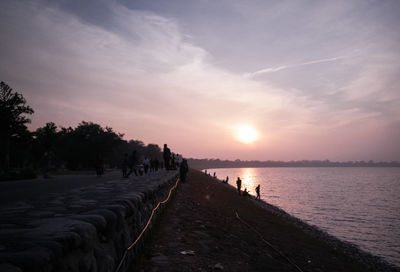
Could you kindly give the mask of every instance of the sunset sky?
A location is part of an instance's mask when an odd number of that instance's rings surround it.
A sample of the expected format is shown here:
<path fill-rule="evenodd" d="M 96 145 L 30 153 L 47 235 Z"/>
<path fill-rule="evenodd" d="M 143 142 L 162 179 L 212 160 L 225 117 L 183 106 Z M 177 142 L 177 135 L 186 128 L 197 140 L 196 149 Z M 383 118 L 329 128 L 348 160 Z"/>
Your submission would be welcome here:
<path fill-rule="evenodd" d="M 232 0 L 164 1 L 93 0 L 89 1 L 33 1 L 1 0 L 0 5 L 0 79 L 23 94 L 35 111 L 30 129 L 35 129 L 50 121 L 62 126 L 75 126 L 82 120 L 95 122 L 125 134 L 125 139 L 139 139 L 146 143 L 168 144 L 173 150 L 187 157 L 205 158 L 275 160 L 323 159 L 338 160 L 400 160 L 400 0 L 325 1 L 236 1 Z M 252 140 L 242 140 L 241 132 L 247 134 Z"/>

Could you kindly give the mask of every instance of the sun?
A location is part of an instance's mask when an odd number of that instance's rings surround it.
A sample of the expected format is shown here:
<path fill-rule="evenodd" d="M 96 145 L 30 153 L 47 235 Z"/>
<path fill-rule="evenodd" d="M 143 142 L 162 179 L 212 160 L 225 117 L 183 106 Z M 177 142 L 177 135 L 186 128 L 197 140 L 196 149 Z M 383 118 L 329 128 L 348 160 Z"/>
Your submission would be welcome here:
<path fill-rule="evenodd" d="M 258 133 L 253 127 L 249 126 L 245 125 L 247 126 L 241 126 L 236 129 L 235 135 L 237 140 L 242 143 L 247 144 L 251 144 L 255 142 L 258 138 Z"/>

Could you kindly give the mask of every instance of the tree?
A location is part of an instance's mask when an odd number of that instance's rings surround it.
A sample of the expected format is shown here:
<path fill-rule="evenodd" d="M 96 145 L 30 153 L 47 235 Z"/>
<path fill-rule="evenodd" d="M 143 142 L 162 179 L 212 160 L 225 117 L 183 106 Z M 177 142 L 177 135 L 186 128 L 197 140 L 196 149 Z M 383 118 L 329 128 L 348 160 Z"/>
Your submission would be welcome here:
<path fill-rule="evenodd" d="M 66 129 L 62 127 L 58 139 L 59 143 L 56 148 L 56 152 L 60 159 L 64 160 L 68 169 L 85 169 L 94 167 L 96 160 L 99 156 L 105 159 L 106 163 L 114 164 L 117 157 L 116 151 L 119 145 L 123 143 L 122 134 L 114 132 L 112 128 L 108 127 L 104 128 L 95 123 L 82 121 L 75 129 L 70 128 Z"/>
<path fill-rule="evenodd" d="M 54 148 L 57 138 L 57 126 L 52 122 L 48 122 L 44 127 L 40 127 L 35 131 L 36 141 L 40 147 L 42 153 L 44 152 L 48 152 L 53 151 L 52 149 Z"/>
<path fill-rule="evenodd" d="M 156 144 L 148 144 L 145 149 L 145 153 L 144 155 L 149 158 L 156 159 L 162 160 L 162 152 L 160 147 Z"/>
<path fill-rule="evenodd" d="M 12 88 L 2 81 L 0 84 L 0 140 L 2 144 L 1 149 L 2 157 L 3 163 L 2 161 L 1 167 L 7 171 L 10 167 L 10 146 L 11 138 L 16 137 L 23 131 L 23 132 L 27 131 L 26 123 L 30 123 L 30 119 L 28 119 L 24 114 L 33 114 L 33 110 L 30 106 L 26 105 L 26 101 L 22 94 L 17 92 L 13 92 Z"/>

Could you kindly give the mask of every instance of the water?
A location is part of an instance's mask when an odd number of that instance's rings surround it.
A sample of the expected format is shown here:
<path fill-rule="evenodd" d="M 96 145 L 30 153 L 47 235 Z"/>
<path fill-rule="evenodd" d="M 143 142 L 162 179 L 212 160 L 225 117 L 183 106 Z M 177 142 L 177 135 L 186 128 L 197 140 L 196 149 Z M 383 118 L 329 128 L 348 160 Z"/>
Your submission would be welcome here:
<path fill-rule="evenodd" d="M 215 171 L 218 178 L 223 179 L 228 175 L 230 185 L 236 186 L 237 176 L 242 178 L 242 189 L 246 188 L 254 195 L 256 186 L 261 183 L 261 198 L 267 202 L 279 207 L 300 219 L 318 227 L 339 238 L 357 245 L 362 249 L 375 255 L 382 257 L 391 263 L 400 266 L 400 168 L 380 168 L 376 167 L 366 168 L 247 168 L 207 169 L 212 175 Z"/>

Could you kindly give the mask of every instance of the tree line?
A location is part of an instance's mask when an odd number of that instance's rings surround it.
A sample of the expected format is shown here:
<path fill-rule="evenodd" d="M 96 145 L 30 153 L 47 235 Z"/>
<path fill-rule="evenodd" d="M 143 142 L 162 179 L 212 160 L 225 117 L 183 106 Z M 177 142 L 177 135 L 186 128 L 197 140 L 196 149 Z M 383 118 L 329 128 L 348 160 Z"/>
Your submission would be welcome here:
<path fill-rule="evenodd" d="M 63 168 L 71 170 L 93 169 L 96 161 L 100 155 L 108 167 L 116 167 L 120 165 L 124 153 L 129 153 L 136 149 L 138 157 L 145 157 L 162 160 L 162 149 L 156 144 L 146 144 L 138 140 L 123 140 L 123 134 L 116 132 L 110 127 L 103 127 L 97 123 L 83 121 L 75 127 L 61 127 L 52 122 L 48 122 L 45 126 L 38 128 L 34 131 L 29 131 L 27 125 L 31 120 L 27 117 L 35 112 L 28 104 L 22 94 L 14 92 L 12 88 L 2 81 L 0 87 L 0 139 L 1 143 L 0 150 L 0 180 L 18 178 L 17 176 L 28 177 L 33 177 L 40 167 L 45 152 L 49 156 L 52 168 Z"/>
<path fill-rule="evenodd" d="M 400 162 L 393 161 L 389 162 L 375 162 L 371 160 L 369 161 L 356 161 L 336 162 L 328 160 L 311 160 L 289 161 L 271 161 L 273 160 L 263 161 L 254 160 L 248 161 L 242 161 L 238 159 L 233 161 L 231 160 L 209 159 L 198 159 L 190 158 L 187 160 L 191 167 L 196 169 L 223 168 L 241 168 L 250 167 L 254 168 L 269 167 L 400 167 Z"/>

